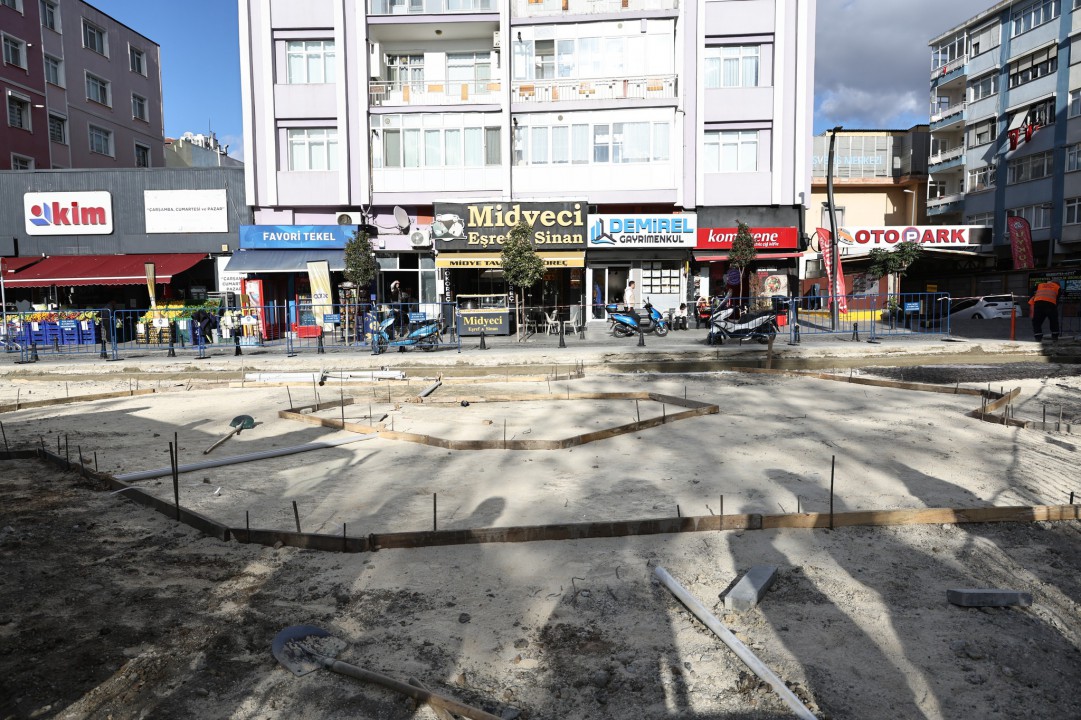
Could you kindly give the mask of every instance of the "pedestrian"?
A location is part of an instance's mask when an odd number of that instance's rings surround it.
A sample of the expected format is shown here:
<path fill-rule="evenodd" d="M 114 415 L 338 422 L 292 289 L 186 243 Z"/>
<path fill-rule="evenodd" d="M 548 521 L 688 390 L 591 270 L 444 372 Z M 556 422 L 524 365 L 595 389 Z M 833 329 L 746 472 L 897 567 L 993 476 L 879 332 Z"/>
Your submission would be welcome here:
<path fill-rule="evenodd" d="M 686 303 L 681 303 L 673 319 L 673 330 L 688 330 L 687 315 L 687 307 Z"/>
<path fill-rule="evenodd" d="M 699 296 L 696 304 L 695 315 L 696 329 L 701 327 L 704 324 L 708 326 L 712 312 L 708 298 L 704 296 Z"/>
<path fill-rule="evenodd" d="M 1035 340 L 1039 342 L 1043 340 L 1043 325 L 1045 319 L 1049 320 L 1052 342 L 1058 341 L 1059 335 L 1058 302 L 1062 289 L 1058 283 L 1052 280 L 1037 284 L 1035 292 L 1029 301 Z"/>
<path fill-rule="evenodd" d="M 636 294 L 635 283 L 632 279 L 628 284 L 624 292 L 623 301 L 624 306 L 629 310 L 633 310 L 637 304 L 637 299 Z"/>

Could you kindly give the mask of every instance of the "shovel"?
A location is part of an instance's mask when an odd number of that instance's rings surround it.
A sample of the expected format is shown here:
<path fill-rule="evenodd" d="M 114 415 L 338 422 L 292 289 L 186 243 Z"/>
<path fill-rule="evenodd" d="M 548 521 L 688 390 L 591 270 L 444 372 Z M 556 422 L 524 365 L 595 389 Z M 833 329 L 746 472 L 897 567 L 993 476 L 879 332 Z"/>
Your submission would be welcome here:
<path fill-rule="evenodd" d="M 241 415 L 236 417 L 230 422 L 230 426 L 235 429 L 227 434 L 205 450 L 203 454 L 208 454 L 235 434 L 239 434 L 241 430 L 254 428 L 255 422 L 251 416 L 247 415 Z"/>
<path fill-rule="evenodd" d="M 299 677 L 323 668 L 364 681 L 375 683 L 396 691 L 419 702 L 425 702 L 473 720 L 501 720 L 498 716 L 460 703 L 453 699 L 398 681 L 394 679 L 335 659 L 336 655 L 347 646 L 344 642 L 331 636 L 327 631 L 313 626 L 299 625 L 285 628 L 276 635 L 272 643 L 272 653 L 279 663 Z"/>

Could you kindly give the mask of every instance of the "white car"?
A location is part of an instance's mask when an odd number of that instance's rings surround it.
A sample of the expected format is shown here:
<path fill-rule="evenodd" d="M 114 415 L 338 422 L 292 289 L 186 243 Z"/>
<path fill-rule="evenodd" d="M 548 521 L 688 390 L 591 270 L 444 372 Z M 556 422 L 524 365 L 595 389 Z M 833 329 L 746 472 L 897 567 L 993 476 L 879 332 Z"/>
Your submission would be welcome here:
<path fill-rule="evenodd" d="M 950 316 L 954 318 L 973 319 L 986 319 L 1009 318 L 1015 309 L 1017 317 L 1022 317 L 1022 306 L 1011 295 L 996 295 L 977 298 L 967 298 L 952 302 L 950 308 Z"/>

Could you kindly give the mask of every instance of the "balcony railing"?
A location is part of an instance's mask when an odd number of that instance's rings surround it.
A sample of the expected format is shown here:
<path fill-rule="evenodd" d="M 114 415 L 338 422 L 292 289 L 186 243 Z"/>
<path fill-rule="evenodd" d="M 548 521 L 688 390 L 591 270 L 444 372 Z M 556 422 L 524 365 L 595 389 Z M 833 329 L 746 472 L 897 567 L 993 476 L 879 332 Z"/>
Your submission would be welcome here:
<path fill-rule="evenodd" d="M 955 73 L 956 71 L 964 69 L 967 62 L 967 55 L 964 55 L 948 63 L 931 71 L 931 81 L 940 80 Z"/>
<path fill-rule="evenodd" d="M 675 98 L 677 90 L 677 77 L 673 74 L 659 76 L 593 79 L 584 80 L 572 79 L 552 79 L 515 82 L 512 86 L 512 100 L 516 102 L 551 102 L 622 99 L 662 99 Z"/>
<path fill-rule="evenodd" d="M 930 156 L 928 159 L 929 166 L 946 163 L 956 159 L 962 157 L 965 151 L 964 147 L 958 147 Z"/>
<path fill-rule="evenodd" d="M 932 125 L 941 124 L 945 124 L 949 121 L 960 119 L 966 109 L 967 103 L 963 101 L 951 106 L 931 116 L 930 121 Z"/>
<path fill-rule="evenodd" d="M 679 0 L 512 0 L 512 17 L 517 18 L 540 17 L 564 15 L 610 14 L 625 12 L 679 10 Z"/>
<path fill-rule="evenodd" d="M 368 10 L 370 15 L 388 15 L 423 14 L 428 15 L 462 13 L 498 13 L 497 0 L 369 0 Z"/>
<path fill-rule="evenodd" d="M 373 81 L 369 83 L 370 104 L 374 106 L 445 105 L 498 103 L 501 84 L 497 81 L 467 82 L 436 81 L 430 82 L 405 82 Z"/>

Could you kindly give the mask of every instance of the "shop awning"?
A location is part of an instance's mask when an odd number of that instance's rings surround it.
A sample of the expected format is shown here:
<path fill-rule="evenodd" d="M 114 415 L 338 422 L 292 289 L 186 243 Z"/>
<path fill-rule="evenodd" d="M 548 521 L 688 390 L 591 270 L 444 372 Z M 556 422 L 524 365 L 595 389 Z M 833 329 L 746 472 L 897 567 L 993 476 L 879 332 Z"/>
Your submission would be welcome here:
<path fill-rule="evenodd" d="M 328 261 L 330 271 L 341 271 L 345 269 L 345 249 L 324 249 L 322 250 L 240 250 L 233 254 L 225 268 L 226 272 L 255 273 L 284 272 L 306 272 L 308 261 Z"/>
<path fill-rule="evenodd" d="M 0 258 L 0 262 L 5 273 L 5 278 L 10 274 L 15 273 L 42 260 L 42 257 L 38 256 L 34 257 L 6 257 Z"/>
<path fill-rule="evenodd" d="M 699 262 L 714 262 L 727 261 L 730 256 L 726 253 L 718 253 L 711 251 L 695 251 L 694 256 L 695 260 Z M 756 256 L 755 262 L 764 261 L 768 261 L 776 259 L 788 259 L 801 257 L 803 253 L 799 252 L 783 253 L 763 253 L 759 252 Z"/>
<path fill-rule="evenodd" d="M 155 263 L 156 284 L 170 284 L 173 276 L 189 269 L 208 256 L 199 254 L 85 255 L 48 257 L 5 280 L 6 287 L 93 286 L 141 285 L 146 283 L 145 262 Z"/>
<path fill-rule="evenodd" d="M 501 253 L 469 252 L 454 253 L 450 252 L 439 253 L 436 259 L 436 267 L 450 269 L 476 268 L 487 269 L 498 269 L 502 267 L 501 258 Z M 585 266 L 585 254 L 583 250 L 578 252 L 540 252 L 536 254 L 543 259 L 546 268 L 581 268 Z"/>

